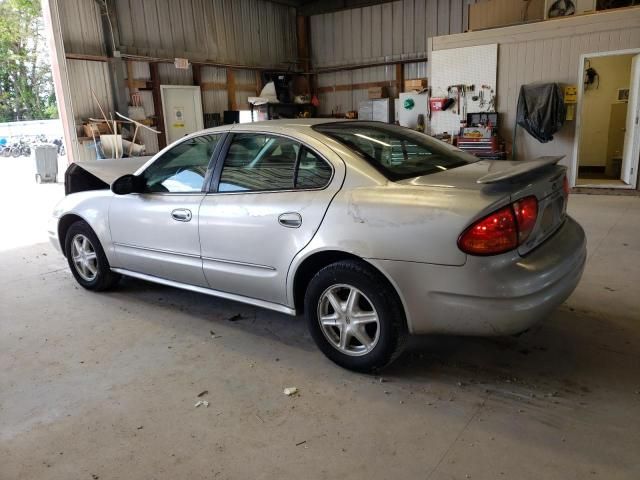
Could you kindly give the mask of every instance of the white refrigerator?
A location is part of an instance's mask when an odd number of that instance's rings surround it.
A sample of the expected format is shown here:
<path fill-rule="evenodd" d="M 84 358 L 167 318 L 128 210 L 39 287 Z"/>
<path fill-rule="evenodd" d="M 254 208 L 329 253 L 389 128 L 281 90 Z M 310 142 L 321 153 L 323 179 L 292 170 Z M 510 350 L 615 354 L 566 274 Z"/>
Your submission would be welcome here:
<path fill-rule="evenodd" d="M 398 120 L 400 125 L 409 128 L 416 128 L 418 121 L 418 115 L 422 114 L 424 117 L 425 126 L 428 124 L 428 96 L 425 92 L 421 94 L 412 92 L 408 92 L 406 93 L 400 93 L 397 104 Z"/>

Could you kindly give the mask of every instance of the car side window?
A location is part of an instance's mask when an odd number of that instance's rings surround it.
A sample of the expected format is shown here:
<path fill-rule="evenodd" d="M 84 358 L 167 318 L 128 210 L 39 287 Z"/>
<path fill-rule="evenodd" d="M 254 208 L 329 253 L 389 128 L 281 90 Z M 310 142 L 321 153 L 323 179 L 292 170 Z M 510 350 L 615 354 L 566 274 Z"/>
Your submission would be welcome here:
<path fill-rule="evenodd" d="M 312 189 L 325 187 L 330 181 L 332 174 L 332 169 L 325 161 L 313 152 L 304 147 L 300 155 L 295 184 L 295 189 Z"/>
<path fill-rule="evenodd" d="M 175 146 L 160 157 L 144 171 L 142 175 L 145 181 L 146 191 L 153 193 L 186 193 L 201 192 L 208 167 L 216 146 L 222 134 L 198 136 L 187 140 Z"/>
<path fill-rule="evenodd" d="M 294 188 L 295 166 L 301 145 L 293 139 L 264 134 L 249 134 L 241 133 L 234 135 L 225 159 L 218 188 L 218 192 L 262 191 L 289 190 Z"/>

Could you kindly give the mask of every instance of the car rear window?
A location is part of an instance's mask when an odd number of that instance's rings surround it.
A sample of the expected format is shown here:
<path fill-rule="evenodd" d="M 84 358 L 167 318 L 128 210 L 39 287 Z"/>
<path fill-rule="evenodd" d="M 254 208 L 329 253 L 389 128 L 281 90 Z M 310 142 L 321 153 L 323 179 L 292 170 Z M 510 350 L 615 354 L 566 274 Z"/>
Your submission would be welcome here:
<path fill-rule="evenodd" d="M 395 181 L 431 174 L 466 165 L 478 161 L 476 157 L 445 143 L 421 133 L 399 126 L 375 122 L 338 122 L 317 125 L 313 128 L 341 143 L 358 154 L 389 179 Z"/>

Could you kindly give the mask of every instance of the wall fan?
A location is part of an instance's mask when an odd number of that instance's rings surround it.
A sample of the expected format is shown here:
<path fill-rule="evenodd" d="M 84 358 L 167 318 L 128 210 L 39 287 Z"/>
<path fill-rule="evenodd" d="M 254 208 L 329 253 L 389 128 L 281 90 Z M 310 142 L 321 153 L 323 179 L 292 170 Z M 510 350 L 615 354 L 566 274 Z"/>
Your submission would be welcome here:
<path fill-rule="evenodd" d="M 575 4 L 573 0 L 556 0 L 549 6 L 547 14 L 547 18 L 554 18 L 574 15 L 576 12 L 576 8 Z"/>

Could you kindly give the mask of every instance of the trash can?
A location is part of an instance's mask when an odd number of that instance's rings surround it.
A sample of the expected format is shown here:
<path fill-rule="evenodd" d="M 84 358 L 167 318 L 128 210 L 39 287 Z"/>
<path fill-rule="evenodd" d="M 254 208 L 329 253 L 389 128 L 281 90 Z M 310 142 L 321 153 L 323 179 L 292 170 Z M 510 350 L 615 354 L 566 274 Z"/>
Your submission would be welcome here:
<path fill-rule="evenodd" d="M 35 179 L 37 183 L 50 182 L 56 182 L 57 180 L 58 167 L 57 156 L 57 146 L 52 144 L 41 144 L 33 147 L 31 151 L 31 157 L 35 167 Z"/>

